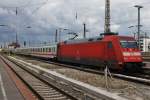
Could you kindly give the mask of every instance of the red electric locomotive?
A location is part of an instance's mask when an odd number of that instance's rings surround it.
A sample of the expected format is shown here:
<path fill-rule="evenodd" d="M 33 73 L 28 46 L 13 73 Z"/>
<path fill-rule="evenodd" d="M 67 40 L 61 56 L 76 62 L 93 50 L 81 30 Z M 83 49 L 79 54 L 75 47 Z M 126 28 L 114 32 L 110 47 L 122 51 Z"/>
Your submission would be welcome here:
<path fill-rule="evenodd" d="M 123 70 L 130 69 L 139 69 L 145 64 L 141 63 L 143 62 L 140 50 L 138 48 L 137 43 L 133 37 L 124 36 L 112 35 L 104 35 L 103 38 L 93 38 L 81 40 L 64 41 L 64 42 L 58 44 L 57 58 L 59 61 L 63 61 L 65 62 L 81 64 L 88 65 L 96 66 L 104 68 L 107 63 L 111 69 Z"/>

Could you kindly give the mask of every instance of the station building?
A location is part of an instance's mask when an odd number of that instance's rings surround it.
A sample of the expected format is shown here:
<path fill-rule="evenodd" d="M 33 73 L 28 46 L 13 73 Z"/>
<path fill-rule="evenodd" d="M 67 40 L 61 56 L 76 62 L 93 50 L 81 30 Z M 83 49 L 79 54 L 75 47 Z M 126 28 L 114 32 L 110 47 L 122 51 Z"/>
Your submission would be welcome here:
<path fill-rule="evenodd" d="M 144 37 L 140 38 L 140 44 L 142 52 L 150 52 L 150 37 Z"/>

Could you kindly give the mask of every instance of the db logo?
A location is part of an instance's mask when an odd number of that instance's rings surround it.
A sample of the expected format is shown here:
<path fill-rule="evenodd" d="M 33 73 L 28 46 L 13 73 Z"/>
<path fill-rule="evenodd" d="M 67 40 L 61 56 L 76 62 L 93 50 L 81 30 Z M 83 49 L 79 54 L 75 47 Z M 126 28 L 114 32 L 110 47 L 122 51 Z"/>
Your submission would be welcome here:
<path fill-rule="evenodd" d="M 134 53 L 130 53 L 131 56 L 134 56 Z"/>
<path fill-rule="evenodd" d="M 132 51 L 132 49 L 129 49 L 129 51 Z"/>

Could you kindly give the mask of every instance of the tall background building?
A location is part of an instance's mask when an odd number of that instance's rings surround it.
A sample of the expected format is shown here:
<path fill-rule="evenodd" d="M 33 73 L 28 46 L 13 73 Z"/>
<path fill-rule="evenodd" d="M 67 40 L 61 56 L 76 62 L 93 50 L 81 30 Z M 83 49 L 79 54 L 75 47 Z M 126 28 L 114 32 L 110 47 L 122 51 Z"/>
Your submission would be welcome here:
<path fill-rule="evenodd" d="M 140 39 L 140 44 L 142 52 L 150 52 L 150 37 L 148 36 L 141 36 Z"/>

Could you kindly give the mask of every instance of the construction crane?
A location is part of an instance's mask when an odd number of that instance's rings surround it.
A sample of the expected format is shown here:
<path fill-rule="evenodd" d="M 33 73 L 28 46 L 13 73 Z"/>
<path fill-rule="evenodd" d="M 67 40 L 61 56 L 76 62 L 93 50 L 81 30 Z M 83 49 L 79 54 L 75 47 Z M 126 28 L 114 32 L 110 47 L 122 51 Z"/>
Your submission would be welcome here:
<path fill-rule="evenodd" d="M 105 0 L 105 23 L 104 32 L 107 33 L 111 33 L 110 24 L 110 0 Z"/>

